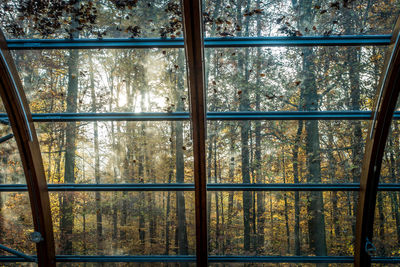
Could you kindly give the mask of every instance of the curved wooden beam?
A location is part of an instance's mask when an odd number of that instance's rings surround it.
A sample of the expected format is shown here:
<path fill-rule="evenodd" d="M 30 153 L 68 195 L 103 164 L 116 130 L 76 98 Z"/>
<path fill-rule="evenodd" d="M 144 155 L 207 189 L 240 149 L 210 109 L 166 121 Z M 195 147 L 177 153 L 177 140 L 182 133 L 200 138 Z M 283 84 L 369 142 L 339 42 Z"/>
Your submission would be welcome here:
<path fill-rule="evenodd" d="M 44 266 L 48 267 L 55 266 L 55 252 L 52 221 L 51 216 L 50 204 L 43 164 L 39 145 L 31 115 L 24 91 L 11 55 L 7 47 L 6 41 L 2 32 L 0 30 L 0 94 L 7 112 L 18 147 L 25 174 L 30 200 L 35 232 L 36 236 L 37 252 L 39 266 Z"/>
<path fill-rule="evenodd" d="M 387 55 L 385 62 L 385 71 L 381 77 L 380 84 L 380 91 L 377 96 L 373 121 L 371 122 L 370 131 L 367 138 L 361 176 L 359 198 L 357 213 L 356 226 L 355 257 L 355 267 L 365 267 L 371 265 L 371 256 L 368 250 L 373 248 L 372 242 L 374 217 L 378 184 L 379 181 L 382 159 L 393 115 L 395 110 L 399 94 L 400 88 L 400 18 L 399 18 L 394 29 L 389 51 L 393 53 Z"/>

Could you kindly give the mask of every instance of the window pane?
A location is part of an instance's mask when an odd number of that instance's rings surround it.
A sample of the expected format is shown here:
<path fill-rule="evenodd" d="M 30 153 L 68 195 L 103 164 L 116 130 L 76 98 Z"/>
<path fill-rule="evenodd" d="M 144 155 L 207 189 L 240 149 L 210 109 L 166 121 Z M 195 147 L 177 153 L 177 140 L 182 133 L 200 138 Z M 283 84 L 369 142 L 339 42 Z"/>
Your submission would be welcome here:
<path fill-rule="evenodd" d="M 18 148 L 15 140 L 16 139 L 12 138 L 0 144 L 0 184 L 26 184 L 26 181 L 22 164 Z M 6 136 L 12 132 L 10 127 L 6 127 L 4 126 L 0 128 L 1 133 L 0 136 L 2 137 Z"/>
<path fill-rule="evenodd" d="M 25 184 L 26 182 L 23 167 L 20 156 L 16 141 L 15 142 L 14 136 L 6 141 L 0 143 L 0 184 Z M 7 119 L 8 117 L 7 115 L 0 120 L 0 138 L 8 136 L 13 133 L 12 129 Z M 3 103 L 0 97 L 0 112 L 4 114 L 6 113 Z"/>
<path fill-rule="evenodd" d="M 384 154 L 382 161 L 382 166 L 380 176 L 380 183 L 400 183 L 400 156 L 399 158 L 400 152 L 400 121 L 396 120 L 392 120 L 390 130 L 388 137 L 388 141 L 386 143 Z"/>
<path fill-rule="evenodd" d="M 48 183 L 174 183 L 193 182 L 193 153 L 190 136 L 190 126 L 188 122 L 175 121 L 153 122 L 83 122 L 51 123 L 35 123 L 37 130 Z"/>
<path fill-rule="evenodd" d="M 377 195 L 375 214 L 374 226 L 373 243 L 377 249 L 377 256 L 400 257 L 400 210 L 399 206 L 400 198 L 400 192 L 388 192 L 380 191 Z"/>
<path fill-rule="evenodd" d="M 188 111 L 188 102 L 186 84 L 186 70 L 183 49 L 110 49 L 94 50 L 89 50 L 22 50 L 14 51 L 14 59 L 28 99 L 32 113 L 55 113 L 66 112 L 70 113 L 83 112 L 161 112 Z"/>
<path fill-rule="evenodd" d="M 398 16 L 399 8 L 399 1 L 378 1 L 380 0 L 366 1 L 359 0 L 353 1 L 330 1 L 326 0 L 314 2 L 312 1 L 286 1 L 282 0 L 272 1 L 258 1 L 254 0 L 242 1 L 233 1 L 225 2 L 205 0 L 205 9 L 204 22 L 206 25 L 206 32 L 207 36 L 216 36 L 220 37 L 233 36 L 290 36 L 339 35 L 386 34 L 390 34 Z"/>
<path fill-rule="evenodd" d="M 26 254 L 32 255 L 36 254 L 36 244 L 30 240 L 30 234 L 34 231 L 31 210 L 28 193 L 24 192 L 13 193 L 5 192 L 0 192 L 0 244 L 19 251 Z M 0 255 L 11 255 L 8 253 L 0 250 Z"/>
<path fill-rule="evenodd" d="M 180 254 L 191 255 L 195 254 L 195 241 L 194 194 L 189 192 L 60 192 L 50 194 L 56 246 L 56 254 L 63 255 L 172 255 Z"/>
<path fill-rule="evenodd" d="M 33 38 L 53 39 L 76 38 L 125 38 L 148 37 L 173 37 L 182 35 L 182 23 L 180 2 L 177 0 L 166 1 L 162 0 L 142 1 L 106 1 L 102 0 L 92 1 L 85 0 L 81 1 L 60 1 L 56 0 L 42 1 L 23 0 L 25 1 L 9 1 L 3 2 L 0 6 L 0 14 L 2 27 L 3 31 L 7 33 L 7 38 L 24 38 L 28 39 Z"/>
<path fill-rule="evenodd" d="M 355 225 L 355 212 L 357 197 L 356 192 L 225 192 L 208 192 L 208 204 L 210 208 L 209 247 L 210 255 L 254 255 L 263 256 L 317 255 L 319 249 L 319 255 L 330 255 L 353 256 L 353 242 L 354 238 L 353 229 Z"/>
<path fill-rule="evenodd" d="M 336 111 L 359 110 L 371 110 L 373 102 L 378 86 L 382 70 L 386 47 L 316 47 L 310 48 L 274 47 L 272 48 L 230 48 L 206 49 L 206 71 L 208 84 L 207 93 L 207 107 L 209 111 Z"/>
<path fill-rule="evenodd" d="M 360 178 L 365 139 L 368 121 L 311 120 L 303 121 L 286 120 L 288 121 L 209 121 L 207 129 L 208 133 L 207 146 L 208 181 L 213 183 L 358 183 Z"/>

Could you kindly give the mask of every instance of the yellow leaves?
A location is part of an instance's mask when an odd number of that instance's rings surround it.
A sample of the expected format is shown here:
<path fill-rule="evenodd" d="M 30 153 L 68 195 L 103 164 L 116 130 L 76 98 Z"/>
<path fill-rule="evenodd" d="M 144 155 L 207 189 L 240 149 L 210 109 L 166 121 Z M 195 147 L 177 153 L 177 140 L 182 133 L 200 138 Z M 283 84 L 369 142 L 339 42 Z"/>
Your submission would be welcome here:
<path fill-rule="evenodd" d="M 375 54 L 371 56 L 370 59 L 371 62 L 376 62 L 383 58 L 382 54 Z"/>

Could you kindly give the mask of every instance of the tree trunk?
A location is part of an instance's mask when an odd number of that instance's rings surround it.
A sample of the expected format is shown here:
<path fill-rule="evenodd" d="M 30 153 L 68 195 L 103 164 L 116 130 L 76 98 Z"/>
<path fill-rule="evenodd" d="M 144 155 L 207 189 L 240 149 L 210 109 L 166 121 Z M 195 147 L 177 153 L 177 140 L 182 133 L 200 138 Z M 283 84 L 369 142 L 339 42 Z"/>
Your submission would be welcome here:
<path fill-rule="evenodd" d="M 178 250 L 180 255 L 187 255 L 188 253 L 187 223 L 186 222 L 186 209 L 184 193 L 178 190 L 176 200 L 176 210 L 178 222 L 177 232 Z M 176 183 L 184 183 L 184 171 L 183 132 L 183 124 L 181 121 L 177 121 L 176 124 Z M 177 88 L 176 92 L 177 94 L 175 99 L 179 100 L 184 91 L 183 75 L 178 75 L 177 82 Z M 183 66 L 184 55 L 182 51 L 179 50 L 177 63 L 179 66 Z M 184 111 L 183 101 L 177 101 L 177 111 Z"/>
<path fill-rule="evenodd" d="M 295 255 L 301 255 L 300 229 L 300 199 L 299 192 L 297 191 L 295 192 L 294 193 L 295 197 L 295 201 L 294 205 L 295 210 L 294 233 L 294 251 Z M 303 121 L 299 120 L 301 121 L 298 121 L 298 127 L 294 143 L 293 150 L 293 171 L 294 183 L 299 183 L 299 158 L 298 151 L 299 153 L 300 140 L 303 129 Z"/>
<path fill-rule="evenodd" d="M 248 59 L 249 49 L 245 48 L 244 54 L 240 52 L 238 54 L 238 75 L 240 81 L 239 84 L 242 87 L 241 94 L 239 94 L 240 110 L 246 111 L 250 108 L 248 87 L 246 87 L 249 73 L 244 64 L 249 62 L 245 59 Z M 241 159 L 242 183 L 250 183 L 249 148 L 249 135 L 250 125 L 249 121 L 240 121 L 241 151 Z M 244 236 L 244 251 L 249 252 L 251 247 L 251 225 L 250 227 L 251 219 L 251 193 L 247 191 L 242 192 L 243 198 L 243 214 Z M 242 6 L 243 0 L 238 0 L 236 13 L 237 17 L 237 24 L 241 26 L 242 22 Z M 247 29 L 245 32 L 248 33 L 248 19 L 245 19 L 245 25 Z M 249 4 L 249 0 L 246 5 L 248 10 Z M 240 32 L 237 33 L 238 37 L 241 36 Z"/>
<path fill-rule="evenodd" d="M 62 198 L 60 225 L 61 239 L 61 250 L 63 254 L 73 254 L 72 239 L 74 224 L 74 216 L 73 212 L 74 202 L 74 193 L 62 193 Z M 79 56 L 79 50 L 69 50 L 68 69 L 68 78 L 67 101 L 67 107 L 66 111 L 69 113 L 77 113 L 78 84 L 79 70 L 78 66 Z M 76 141 L 76 122 L 67 122 L 66 129 L 65 154 L 64 177 L 64 183 L 75 183 L 75 163 Z"/>
<path fill-rule="evenodd" d="M 236 136 L 234 126 L 232 123 L 229 128 L 230 130 L 229 137 L 230 135 L 230 154 L 229 175 L 229 182 L 232 183 L 234 182 L 235 159 L 234 152 L 235 154 L 235 138 Z M 228 196 L 228 214 L 227 225 L 227 229 L 232 229 L 232 228 L 233 212 L 234 214 L 233 207 L 234 193 L 233 191 L 229 191 Z M 231 249 L 231 239 L 232 233 L 228 233 L 230 234 L 226 237 L 226 244 L 228 251 Z"/>
<path fill-rule="evenodd" d="M 327 252 L 325 236 L 325 224 L 323 200 L 323 196 L 322 192 L 310 192 L 307 210 L 310 219 L 308 221 L 308 227 L 310 243 L 310 247 L 317 256 L 326 256 Z M 318 120 L 308 120 L 305 125 L 306 133 L 306 149 L 308 174 L 307 181 L 309 183 L 321 183 L 321 169 L 320 146 Z M 318 111 L 318 102 L 317 87 L 315 81 L 315 69 L 313 48 L 303 48 L 303 68 L 304 78 L 302 87 L 306 109 L 312 111 Z M 319 266 L 327 266 L 326 264 L 322 264 Z"/>
<path fill-rule="evenodd" d="M 104 250 L 103 243 L 103 231 L 101 199 L 101 195 L 99 191 L 95 191 L 96 213 L 96 218 L 97 240 L 97 251 L 102 254 Z M 100 184 L 100 162 L 99 147 L 98 124 L 96 120 L 93 124 L 94 129 L 93 136 L 94 143 L 95 173 L 95 180 L 96 184 Z M 92 112 L 95 113 L 97 112 L 96 96 L 95 91 L 94 76 L 94 72 L 92 59 L 92 55 L 90 52 L 89 57 L 89 61 L 90 83 Z"/>

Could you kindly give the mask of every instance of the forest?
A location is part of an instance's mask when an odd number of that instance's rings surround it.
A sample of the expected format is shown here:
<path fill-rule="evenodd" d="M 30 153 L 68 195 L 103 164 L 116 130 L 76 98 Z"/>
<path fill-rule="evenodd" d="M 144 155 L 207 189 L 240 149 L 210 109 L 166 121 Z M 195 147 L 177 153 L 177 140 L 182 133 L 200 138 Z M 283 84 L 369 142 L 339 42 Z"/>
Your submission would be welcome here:
<path fill-rule="evenodd" d="M 215 114 L 242 112 L 332 112 L 373 111 L 386 54 L 390 52 L 387 46 L 326 46 L 304 47 L 205 48 L 207 111 Z M 138 113 L 189 114 L 190 109 L 184 48 L 156 48 L 128 49 L 55 49 L 13 50 L 13 56 L 33 114 L 64 113 Z M 370 120 L 343 119 L 339 116 L 333 119 L 207 120 L 207 183 L 212 184 L 359 184 L 365 143 Z M 210 255 L 352 256 L 353 252 L 358 191 L 208 191 L 207 198 Z M 162 184 L 193 184 L 193 157 L 190 119 L 157 121 L 101 121 L 36 122 L 47 182 L 51 184 L 121 184 L 125 183 Z M 194 191 L 115 192 L 49 192 L 57 255 L 195 255 L 196 244 Z M 400 11 L 400 1 L 390 0 L 325 0 L 321 1 L 303 0 L 204 0 L 204 37 L 287 37 L 390 34 Z M 173 39 L 182 37 L 182 12 L 179 0 L 109 0 L 23 1 L 0 0 L 0 26 L 8 39 L 149 38 Z M 34 243 L 28 239 L 33 225 L 27 192 L 2 192 L 0 199 L 0 243 L 28 254 L 35 254 Z M 400 256 L 400 193 L 395 191 L 379 191 L 375 215 L 374 242 L 379 256 Z M 385 152 L 380 183 L 400 183 L 400 123 L 394 119 Z M 16 144 L 12 139 L 0 145 L 0 184 L 26 184 Z M 1 136 L 11 133 L 10 127 L 3 123 L 0 128 Z"/>

